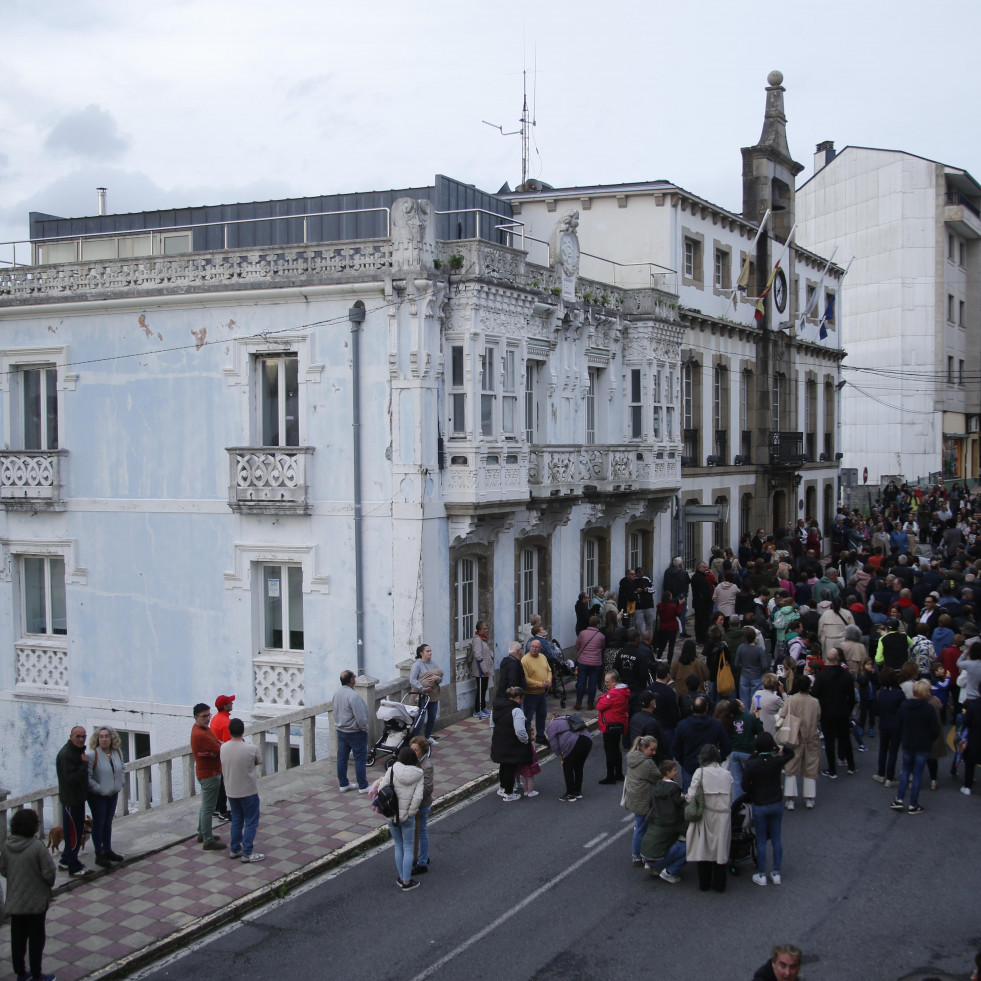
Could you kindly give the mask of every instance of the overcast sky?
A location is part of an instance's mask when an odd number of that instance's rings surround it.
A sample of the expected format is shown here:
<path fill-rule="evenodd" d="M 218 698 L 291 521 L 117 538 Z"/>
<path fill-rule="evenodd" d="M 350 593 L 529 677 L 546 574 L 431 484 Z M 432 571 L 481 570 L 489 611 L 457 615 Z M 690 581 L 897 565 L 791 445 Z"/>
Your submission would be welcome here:
<path fill-rule="evenodd" d="M 975 42 L 981 26 L 981 3 L 864 0 L 776 3 L 718 0 L 624 2 L 585 0 L 441 0 L 389 2 L 170 0 L 128 5 L 114 0 L 3 0 L 0 4 L 0 241 L 26 237 L 29 210 L 75 217 L 96 212 L 95 186 L 108 186 L 110 211 L 117 212 L 428 184 L 438 171 L 490 191 L 520 181 L 520 144 L 480 123 L 484 119 L 515 129 L 521 107 L 521 70 L 527 66 L 536 115 L 531 173 L 556 186 L 665 178 L 733 211 L 741 209 L 740 147 L 756 143 L 761 130 L 766 73 L 777 67 L 784 73 L 790 147 L 810 175 L 815 144 L 821 140 L 902 149 L 964 168 L 980 178 Z"/>

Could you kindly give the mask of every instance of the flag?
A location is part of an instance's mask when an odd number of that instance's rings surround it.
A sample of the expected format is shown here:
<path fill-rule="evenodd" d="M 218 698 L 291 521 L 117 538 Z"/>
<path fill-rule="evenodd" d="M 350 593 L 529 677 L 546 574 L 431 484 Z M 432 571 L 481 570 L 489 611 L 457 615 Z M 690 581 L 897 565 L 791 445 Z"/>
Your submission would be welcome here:
<path fill-rule="evenodd" d="M 828 334 L 828 330 L 826 324 L 833 323 L 834 316 L 835 298 L 836 294 L 832 293 L 829 297 L 827 305 L 824 314 L 821 319 L 819 327 L 819 339 L 823 340 L 827 338 Z"/>
<path fill-rule="evenodd" d="M 822 320 L 819 331 L 819 339 L 824 340 L 827 338 L 828 334 L 827 328 L 825 326 Z"/>
<path fill-rule="evenodd" d="M 765 315 L 765 301 L 771 290 L 777 272 L 780 266 L 780 259 L 775 264 L 765 287 L 756 304 L 755 321 L 758 322 L 762 320 Z"/>

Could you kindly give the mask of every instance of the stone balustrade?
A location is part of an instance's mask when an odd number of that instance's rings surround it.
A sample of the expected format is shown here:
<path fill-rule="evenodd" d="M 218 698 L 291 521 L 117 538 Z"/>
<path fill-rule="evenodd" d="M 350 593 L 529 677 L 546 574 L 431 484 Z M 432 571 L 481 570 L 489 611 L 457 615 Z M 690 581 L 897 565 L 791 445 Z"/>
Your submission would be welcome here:
<path fill-rule="evenodd" d="M 62 486 L 62 473 L 64 458 L 67 454 L 64 450 L 39 451 L 35 450 L 0 451 L 0 504 L 8 509 L 49 510 L 62 509 L 64 505 Z"/>
<path fill-rule="evenodd" d="M 239 513 L 272 513 L 309 514 L 307 471 L 306 457 L 314 452 L 313 447 L 231 447 L 226 449 L 229 455 L 230 472 L 229 489 L 229 507 Z"/>

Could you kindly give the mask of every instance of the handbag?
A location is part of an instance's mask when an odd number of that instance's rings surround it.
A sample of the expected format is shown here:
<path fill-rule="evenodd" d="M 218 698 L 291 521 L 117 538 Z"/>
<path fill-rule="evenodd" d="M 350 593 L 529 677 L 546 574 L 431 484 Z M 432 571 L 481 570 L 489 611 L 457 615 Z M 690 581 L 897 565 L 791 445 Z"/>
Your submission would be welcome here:
<path fill-rule="evenodd" d="M 735 680 L 723 648 L 720 652 L 718 669 L 717 674 L 716 687 L 718 694 L 724 696 L 730 696 L 735 690 Z"/>
<path fill-rule="evenodd" d="M 784 719 L 776 734 L 775 741 L 779 744 L 792 747 L 797 745 L 800 739 L 800 727 L 801 721 L 799 717 L 788 714 Z"/>
<path fill-rule="evenodd" d="M 684 811 L 684 817 L 689 822 L 696 822 L 702 819 L 705 807 L 704 790 L 700 781 L 694 796 L 686 805 Z"/>

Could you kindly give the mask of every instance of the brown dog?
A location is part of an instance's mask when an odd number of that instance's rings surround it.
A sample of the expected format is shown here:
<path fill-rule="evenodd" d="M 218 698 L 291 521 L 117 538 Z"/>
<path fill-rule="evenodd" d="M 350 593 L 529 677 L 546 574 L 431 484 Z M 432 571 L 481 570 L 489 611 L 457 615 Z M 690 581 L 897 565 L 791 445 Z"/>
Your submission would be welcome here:
<path fill-rule="evenodd" d="M 56 826 L 51 828 L 48 835 L 47 846 L 48 850 L 53 853 L 57 853 L 62 846 L 64 841 L 64 831 L 62 826 Z M 82 838 L 79 851 L 83 851 L 88 840 L 89 840 L 92 823 L 91 817 L 86 817 L 84 821 Z"/>

